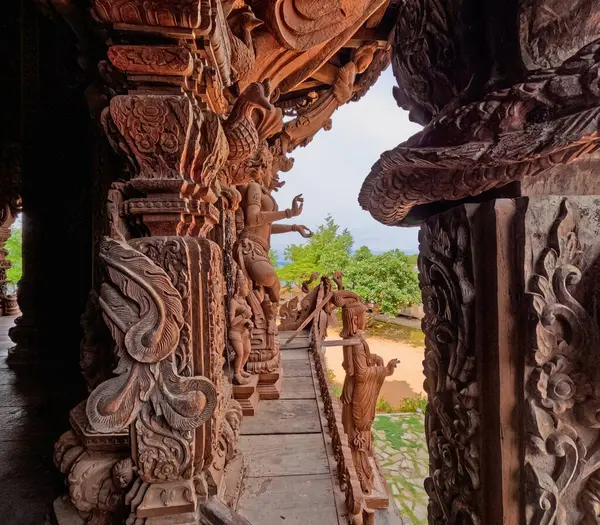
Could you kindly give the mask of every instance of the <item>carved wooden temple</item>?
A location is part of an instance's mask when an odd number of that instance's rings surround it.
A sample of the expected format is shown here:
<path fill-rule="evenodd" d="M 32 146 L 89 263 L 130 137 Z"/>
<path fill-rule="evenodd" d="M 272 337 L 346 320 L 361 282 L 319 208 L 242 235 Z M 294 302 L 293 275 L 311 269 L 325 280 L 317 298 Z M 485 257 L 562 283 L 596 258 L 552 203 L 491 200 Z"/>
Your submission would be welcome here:
<path fill-rule="evenodd" d="M 284 221 L 302 214 L 301 196 L 281 210 L 273 195 L 293 166 L 292 152 L 332 125 L 337 107 L 360 100 L 390 63 L 398 84 L 392 95 L 424 130 L 379 158 L 362 186 L 358 201 L 376 220 L 391 226 L 421 225 L 419 271 L 425 309 L 427 418 L 430 476 L 426 481 L 430 524 L 485 525 L 587 525 L 600 522 L 600 291 L 600 187 L 594 174 L 600 169 L 600 3 L 592 0 L 16 0 L 3 5 L 1 40 L 3 116 L 0 132 L 0 229 L 23 211 L 23 277 L 17 296 L 22 313 L 9 333 L 16 346 L 2 356 L 0 372 L 0 476 L 4 524 L 43 523 L 40 505 L 53 509 L 47 523 L 90 525 L 294 524 L 393 523 L 377 491 L 370 430 L 378 388 L 397 363 L 383 363 L 361 338 L 364 310 L 358 297 L 324 277 L 297 311 L 280 312 L 301 348 L 286 350 L 277 327 L 280 285 L 269 259 L 270 234 L 294 232 L 309 237 L 308 227 Z M 327 468 L 305 482 L 328 484 L 329 504 L 308 489 L 275 490 L 257 474 L 256 448 L 296 474 L 282 443 L 308 435 L 322 448 Z M 320 344 L 329 314 L 335 306 L 343 309 L 346 382 L 341 401 L 329 389 Z M 314 409 L 315 428 L 277 429 L 264 438 L 264 424 L 292 416 L 277 409 L 284 400 Z M 290 518 L 272 510 L 286 504 L 314 510 Z M 306 380 L 315 386 L 308 399 L 289 394 Z M 307 377 L 295 373 L 304 362 Z"/>

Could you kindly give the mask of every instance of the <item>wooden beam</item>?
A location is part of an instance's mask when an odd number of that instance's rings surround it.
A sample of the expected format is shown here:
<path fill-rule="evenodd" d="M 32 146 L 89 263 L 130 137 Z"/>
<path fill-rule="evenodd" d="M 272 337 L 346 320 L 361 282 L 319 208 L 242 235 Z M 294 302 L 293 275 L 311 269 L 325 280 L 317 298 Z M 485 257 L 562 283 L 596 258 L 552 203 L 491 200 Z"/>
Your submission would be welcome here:
<path fill-rule="evenodd" d="M 349 346 L 354 345 L 362 344 L 362 340 L 359 338 L 348 338 L 346 339 L 339 339 L 327 341 L 323 341 L 321 345 L 323 347 Z"/>
<path fill-rule="evenodd" d="M 361 28 L 356 32 L 352 38 L 345 43 L 343 47 L 350 48 L 358 48 L 366 42 L 374 41 L 377 42 L 380 48 L 384 48 L 388 45 L 389 32 L 385 30 L 385 31 L 378 28 L 369 29 L 365 28 Z"/>

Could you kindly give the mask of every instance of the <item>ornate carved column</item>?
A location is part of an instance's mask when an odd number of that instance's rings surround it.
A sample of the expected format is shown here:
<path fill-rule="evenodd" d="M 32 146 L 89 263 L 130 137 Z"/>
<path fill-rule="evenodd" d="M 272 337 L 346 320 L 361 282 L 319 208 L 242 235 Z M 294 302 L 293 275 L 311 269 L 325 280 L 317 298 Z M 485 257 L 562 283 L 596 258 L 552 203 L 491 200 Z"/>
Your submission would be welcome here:
<path fill-rule="evenodd" d="M 596 352 L 598 327 L 596 290 L 600 201 L 597 181 L 600 114 L 598 75 L 600 59 L 599 3 L 585 0 L 554 4 L 551 16 L 545 1 L 509 2 L 504 13 L 492 2 L 431 3 L 412 0 L 401 8 L 393 35 L 392 63 L 398 86 L 393 91 L 397 101 L 424 130 L 381 156 L 362 186 L 359 201 L 377 220 L 390 225 L 421 225 L 419 270 L 426 314 L 422 324 L 426 335 L 425 374 L 429 400 L 426 424 L 430 457 L 430 476 L 425 485 L 430 495 L 429 522 L 438 524 L 469 523 L 585 524 L 598 522 L 598 443 L 596 414 L 598 377 Z"/>
<path fill-rule="evenodd" d="M 426 315 L 422 323 L 426 336 L 425 374 L 429 402 L 426 421 L 430 459 L 430 476 L 425 483 L 431 499 L 429 509 L 430 523 L 527 523 L 533 525 L 552 522 L 563 524 L 590 523 L 595 519 L 599 494 L 595 474 L 600 469 L 597 413 L 599 374 L 595 349 L 600 335 L 595 282 L 598 278 L 599 197 L 531 197 L 460 206 L 428 220 L 421 230 L 419 268 Z"/>

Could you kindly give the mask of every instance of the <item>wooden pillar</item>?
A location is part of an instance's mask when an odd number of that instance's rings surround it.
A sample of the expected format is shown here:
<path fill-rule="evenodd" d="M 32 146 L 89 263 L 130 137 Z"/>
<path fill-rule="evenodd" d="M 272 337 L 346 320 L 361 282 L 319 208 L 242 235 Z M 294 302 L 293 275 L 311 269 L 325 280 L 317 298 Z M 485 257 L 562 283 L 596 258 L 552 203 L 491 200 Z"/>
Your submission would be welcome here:
<path fill-rule="evenodd" d="M 430 460 L 430 475 L 425 484 L 430 497 L 429 518 L 433 524 L 469 523 L 487 525 L 497 524 L 592 523 L 597 510 L 600 458 L 597 453 L 600 423 L 597 418 L 600 370 L 597 351 L 600 340 L 597 287 L 600 249 L 600 199 L 596 197 L 535 196 L 462 205 L 428 219 L 421 230 L 419 270 L 425 310 L 423 325 L 426 336 L 425 373 L 429 401 L 426 422 Z"/>

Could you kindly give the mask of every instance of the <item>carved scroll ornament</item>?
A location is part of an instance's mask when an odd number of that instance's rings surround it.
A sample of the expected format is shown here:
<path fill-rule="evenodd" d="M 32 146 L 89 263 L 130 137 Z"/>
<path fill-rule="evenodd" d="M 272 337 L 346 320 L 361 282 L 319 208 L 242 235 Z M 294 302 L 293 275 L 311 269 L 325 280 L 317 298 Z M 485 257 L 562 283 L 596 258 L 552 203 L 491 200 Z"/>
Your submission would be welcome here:
<path fill-rule="evenodd" d="M 525 426 L 529 441 L 526 448 L 525 459 L 529 497 L 527 499 L 527 525 L 549 524 L 568 525 L 597 523 L 600 500 L 600 410 L 599 366 L 597 352 L 600 345 L 600 333 L 596 320 L 574 296 L 576 287 L 582 276 L 584 252 L 579 240 L 577 210 L 566 200 L 561 203 L 557 218 L 552 227 L 534 273 L 529 280 L 529 291 L 536 316 L 534 351 L 526 355 L 525 384 L 526 413 Z"/>
<path fill-rule="evenodd" d="M 343 34 L 351 28 L 355 30 L 385 2 L 385 0 L 294 0 L 269 0 L 267 10 L 267 15 L 271 28 L 276 32 L 277 36 L 288 48 L 303 51 L 324 43 L 336 36 Z"/>
<path fill-rule="evenodd" d="M 144 406 L 152 406 L 155 413 L 161 415 L 172 428 L 181 431 L 189 431 L 203 424 L 212 414 L 217 402 L 217 394 L 213 383 L 204 377 L 183 377 L 178 375 L 174 357 L 183 324 L 181 298 L 164 271 L 149 259 L 124 243 L 106 239 L 102 243 L 100 257 L 106 265 L 109 281 L 102 285 L 99 300 L 105 320 L 116 343 L 119 362 L 114 377 L 99 385 L 88 398 L 86 412 L 92 427 L 99 432 L 114 432 L 126 427 L 134 421 Z M 145 412 L 147 419 L 153 416 Z"/>
<path fill-rule="evenodd" d="M 427 222 L 420 231 L 419 276 L 425 314 L 422 325 L 425 336 L 425 389 L 428 394 L 428 407 L 426 415 L 426 429 L 430 459 L 430 477 L 425 480 L 425 486 L 430 498 L 428 511 L 430 524 L 462 523 L 476 525 L 481 523 L 479 504 L 480 492 L 480 431 L 479 386 L 474 340 L 474 305 L 475 294 L 472 271 L 469 227 L 463 210 L 459 208 L 456 213 L 439 215 Z"/>
<path fill-rule="evenodd" d="M 600 41 L 595 41 L 557 68 L 530 73 L 526 80 L 508 89 L 491 93 L 481 101 L 448 111 L 430 123 L 424 130 L 396 148 L 384 153 L 374 166 L 363 184 L 359 197 L 359 204 L 382 223 L 392 225 L 410 225 L 418 222 L 428 215 L 427 205 L 437 202 L 463 199 L 506 184 L 539 175 L 554 166 L 574 161 L 579 157 L 597 151 L 600 138 L 597 131 L 600 122 L 598 68 L 600 61 Z"/>

